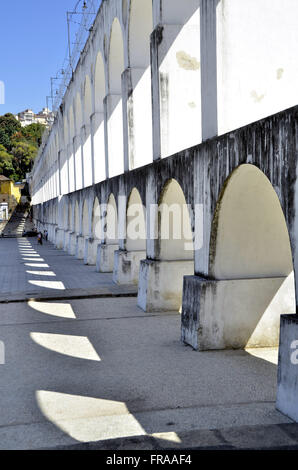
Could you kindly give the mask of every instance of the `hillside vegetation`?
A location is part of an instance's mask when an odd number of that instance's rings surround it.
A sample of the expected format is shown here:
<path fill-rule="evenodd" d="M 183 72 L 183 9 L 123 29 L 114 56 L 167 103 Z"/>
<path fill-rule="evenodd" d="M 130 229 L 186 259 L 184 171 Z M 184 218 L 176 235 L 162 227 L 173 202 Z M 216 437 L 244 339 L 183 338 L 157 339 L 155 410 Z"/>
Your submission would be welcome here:
<path fill-rule="evenodd" d="M 0 174 L 2 174 L 16 182 L 17 181 L 21 181 L 26 177 L 26 173 L 31 171 L 33 163 L 40 145 L 43 132 L 46 128 L 41 124 L 31 124 L 25 127 L 21 126 L 20 122 L 16 120 L 13 114 L 8 113 L 3 116 L 0 116 Z"/>

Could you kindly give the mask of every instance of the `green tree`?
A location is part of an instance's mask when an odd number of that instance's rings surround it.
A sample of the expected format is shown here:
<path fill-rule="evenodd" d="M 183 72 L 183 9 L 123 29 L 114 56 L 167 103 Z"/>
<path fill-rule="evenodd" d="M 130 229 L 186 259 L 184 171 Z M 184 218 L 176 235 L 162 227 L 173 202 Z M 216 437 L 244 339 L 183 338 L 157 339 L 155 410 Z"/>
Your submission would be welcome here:
<path fill-rule="evenodd" d="M 22 131 L 22 128 L 20 122 L 16 120 L 12 113 L 8 113 L 3 116 L 0 116 L 0 129 L 2 129 L 2 139 L 5 139 L 4 135 L 10 139 L 17 132 Z M 11 143 L 6 141 L 6 146 L 4 142 L 2 145 L 4 145 L 9 151 L 11 148 Z"/>
<path fill-rule="evenodd" d="M 9 154 L 4 146 L 0 144 L 0 174 L 2 174 L 7 177 L 14 180 L 15 181 L 17 181 L 18 177 L 18 176 L 15 171 L 15 169 L 13 164 L 13 160 L 14 160 L 13 156 Z"/>
<path fill-rule="evenodd" d="M 42 139 L 42 135 L 45 129 L 44 125 L 34 123 L 23 128 L 17 119 L 10 113 L 8 113 L 3 116 L 0 116 L 0 173 L 16 181 L 24 179 L 27 172 L 31 171 L 35 157 L 36 157 Z"/>
<path fill-rule="evenodd" d="M 25 140 L 14 142 L 14 146 L 12 148 L 11 152 L 14 158 L 16 173 L 20 174 L 23 179 L 26 173 L 31 171 L 35 157 L 37 153 L 37 146 Z"/>
<path fill-rule="evenodd" d="M 42 135 L 45 129 L 45 126 L 39 123 L 33 123 L 23 128 L 22 131 L 23 136 L 28 140 L 32 141 L 35 144 L 39 146 L 41 145 L 42 137 Z"/>
<path fill-rule="evenodd" d="M 0 145 L 4 146 L 6 150 L 10 145 L 10 139 L 7 133 L 6 132 L 4 127 L 0 127 Z"/>

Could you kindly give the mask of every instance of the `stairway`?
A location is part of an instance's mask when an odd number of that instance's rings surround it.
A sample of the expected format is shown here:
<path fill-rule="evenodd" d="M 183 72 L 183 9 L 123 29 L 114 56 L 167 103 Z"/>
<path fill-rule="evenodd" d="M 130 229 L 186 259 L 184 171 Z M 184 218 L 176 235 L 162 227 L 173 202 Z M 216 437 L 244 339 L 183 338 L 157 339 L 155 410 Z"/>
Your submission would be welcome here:
<path fill-rule="evenodd" d="M 20 205 L 18 205 L 4 228 L 2 233 L 2 237 L 10 238 L 14 238 L 21 237 L 24 230 L 25 225 L 28 215 L 28 207 Z"/>

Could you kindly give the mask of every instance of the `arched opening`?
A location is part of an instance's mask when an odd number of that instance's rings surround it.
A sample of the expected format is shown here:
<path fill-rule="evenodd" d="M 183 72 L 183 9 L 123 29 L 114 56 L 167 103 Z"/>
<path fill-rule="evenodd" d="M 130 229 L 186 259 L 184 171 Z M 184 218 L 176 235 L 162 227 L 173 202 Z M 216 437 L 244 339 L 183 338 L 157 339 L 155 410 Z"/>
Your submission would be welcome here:
<path fill-rule="evenodd" d="M 67 116 L 65 116 L 63 122 L 64 141 L 64 145 L 60 152 L 60 170 L 61 180 L 60 178 L 61 184 L 61 194 L 66 194 L 68 191 L 68 173 L 67 169 L 68 153 L 69 131 Z"/>
<path fill-rule="evenodd" d="M 72 209 L 72 205 L 70 202 L 68 205 L 68 213 L 69 229 L 71 231 L 73 231 L 74 227 L 73 226 L 73 222 Z"/>
<path fill-rule="evenodd" d="M 74 154 L 73 141 L 75 134 L 74 121 L 73 108 L 74 107 L 70 106 L 68 115 L 69 129 L 69 145 L 68 149 L 69 171 L 69 189 L 72 193 L 75 189 L 75 175 L 74 158 Z"/>
<path fill-rule="evenodd" d="M 157 117 L 160 111 L 160 125 L 154 128 L 154 157 L 166 157 L 184 149 L 200 143 L 202 138 L 201 133 L 201 67 L 200 44 L 200 0 L 159 0 L 155 9 L 154 21 L 155 29 L 152 37 L 153 113 Z"/>
<path fill-rule="evenodd" d="M 76 234 L 78 235 L 80 232 L 80 222 L 79 205 L 77 201 L 75 203 L 74 220 L 74 229 Z"/>
<path fill-rule="evenodd" d="M 153 29 L 152 4 L 152 0 L 132 0 L 130 6 L 129 41 L 129 59 L 130 67 L 126 72 L 127 88 L 129 92 L 126 105 L 127 109 L 128 137 L 128 147 L 129 165 L 130 169 L 137 168 L 153 161 L 152 139 L 152 108 L 151 85 L 150 52 L 150 36 Z"/>
<path fill-rule="evenodd" d="M 102 226 L 101 209 L 98 198 L 95 197 L 93 205 L 92 214 L 91 227 L 91 231 L 92 237 L 86 242 L 85 249 L 85 263 L 91 265 L 95 265 L 97 257 L 97 248 L 100 243 L 102 243 L 103 237 L 102 230 Z"/>
<path fill-rule="evenodd" d="M 85 237 L 89 236 L 89 216 L 88 201 L 86 198 L 83 205 L 82 224 L 82 235 Z"/>
<path fill-rule="evenodd" d="M 92 112 L 92 100 L 91 83 L 88 74 L 85 79 L 84 90 L 84 121 L 83 144 L 83 150 L 84 172 L 84 187 L 92 185 L 93 173 L 92 165 L 91 142 L 91 122 L 90 120 Z"/>
<path fill-rule="evenodd" d="M 75 100 L 75 123 L 76 135 L 74 141 L 75 166 L 76 170 L 76 189 L 82 189 L 83 185 L 83 169 L 82 154 L 81 137 L 82 117 L 82 113 L 81 100 L 79 92 L 77 92 Z"/>
<path fill-rule="evenodd" d="M 145 213 L 145 209 L 142 202 L 139 192 L 136 188 L 133 188 L 129 197 L 127 205 L 126 224 L 126 247 L 127 251 L 146 251 L 146 232 Z"/>
<path fill-rule="evenodd" d="M 154 233 L 158 233 L 158 238 L 155 249 L 155 259 L 141 261 L 140 272 L 140 280 L 138 298 L 138 304 L 144 311 L 173 310 L 180 311 L 182 302 L 183 280 L 184 276 L 193 275 L 194 271 L 193 235 L 191 228 L 190 212 L 182 189 L 178 182 L 174 179 L 170 179 L 165 185 L 161 193 L 158 209 L 155 220 L 150 220 L 150 224 L 155 224 L 156 229 Z"/>
<path fill-rule="evenodd" d="M 111 194 L 108 200 L 107 207 L 106 206 L 105 233 L 105 238 L 106 244 L 111 245 L 119 244 L 118 243 L 118 220 L 117 207 L 115 198 L 113 194 Z"/>
<path fill-rule="evenodd" d="M 159 215 L 158 226 L 160 245 L 160 252 L 159 259 L 164 260 L 193 260 L 193 241 L 189 211 L 182 188 L 176 180 L 171 179 L 165 186 L 160 199 L 159 208 Z"/>
<path fill-rule="evenodd" d="M 102 230 L 102 218 L 101 209 L 98 198 L 96 196 L 95 198 L 93 207 L 92 220 L 92 235 L 94 239 L 99 240 L 101 241 L 103 237 Z"/>
<path fill-rule="evenodd" d="M 120 24 L 117 18 L 115 18 L 112 25 L 110 37 L 110 42 L 108 60 L 109 67 L 108 71 L 109 79 L 109 95 L 106 96 L 105 103 L 107 110 L 108 151 L 108 174 L 110 178 L 124 172 L 123 136 L 123 125 L 122 102 L 122 96 L 121 75 L 124 69 L 124 52 L 122 32 Z"/>
<path fill-rule="evenodd" d="M 200 304 L 199 323 L 200 333 L 198 345 L 200 349 L 246 348 L 257 347 L 273 347 L 278 345 L 280 317 L 282 313 L 294 313 L 296 308 L 294 278 L 291 249 L 287 226 L 277 194 L 267 177 L 254 165 L 244 164 L 236 168 L 225 183 L 217 203 L 211 230 L 209 261 L 209 276 L 215 280 L 203 283 Z"/>
<path fill-rule="evenodd" d="M 92 121 L 94 140 L 94 173 L 95 183 L 98 183 L 106 178 L 105 146 L 104 125 L 104 99 L 106 95 L 105 76 L 104 65 L 101 52 L 99 52 L 97 56 L 95 68 L 95 113 Z"/>
<path fill-rule="evenodd" d="M 240 279 L 288 276 L 293 270 L 291 249 L 287 227 L 278 197 L 267 177 L 254 165 L 245 164 L 238 167 L 231 175 L 224 186 L 217 205 L 212 225 L 212 233 L 210 242 L 209 273 L 214 279 Z"/>
<path fill-rule="evenodd" d="M 67 201 L 64 202 L 63 211 L 63 226 L 64 230 L 68 230 L 69 228 L 68 211 L 68 205 Z"/>

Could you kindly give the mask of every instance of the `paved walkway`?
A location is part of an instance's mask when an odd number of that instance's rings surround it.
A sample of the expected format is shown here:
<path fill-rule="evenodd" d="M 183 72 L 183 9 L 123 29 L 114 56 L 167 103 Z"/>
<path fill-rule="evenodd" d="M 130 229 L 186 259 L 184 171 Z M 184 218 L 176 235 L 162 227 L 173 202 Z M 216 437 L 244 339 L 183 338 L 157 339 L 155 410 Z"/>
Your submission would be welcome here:
<path fill-rule="evenodd" d="M 82 442 L 99 441 L 126 439 L 132 436 L 152 436 L 165 446 L 180 445 L 186 433 L 218 429 L 236 430 L 242 426 L 268 426 L 292 422 L 275 410 L 277 350 L 197 352 L 180 343 L 180 317 L 177 313 L 155 314 L 145 313 L 138 309 L 134 298 L 100 299 L 0 304 L 0 339 L 5 345 L 5 364 L 0 366 L 1 411 L 0 416 L 0 449 L 26 449 L 74 445 Z M 205 437 L 191 445 L 199 446 L 215 444 L 212 432 L 209 441 Z M 128 444 L 132 450 L 138 442 L 130 440 Z"/>
<path fill-rule="evenodd" d="M 277 349 L 262 349 L 246 351 L 222 351 L 196 352 L 180 342 L 180 316 L 177 312 L 159 313 L 145 313 L 136 306 L 136 298 L 122 297 L 134 291 L 129 287 L 120 288 L 114 285 L 110 274 L 97 274 L 94 268 L 56 249 L 49 242 L 39 247 L 34 239 L 0 239 L 0 343 L 5 349 L 5 363 L 0 366 L 0 449 L 31 449 L 79 446 L 88 447 L 88 442 L 97 442 L 96 448 L 154 449 L 176 447 L 232 447 L 293 445 L 298 443 L 298 429 L 290 420 L 275 410 Z M 49 291 L 56 297 L 63 296 L 60 300 L 35 300 L 44 296 L 50 297 Z M 102 294 L 102 298 L 88 298 L 89 293 Z M 74 299 L 75 294 L 86 293 L 84 299 Z"/>
<path fill-rule="evenodd" d="M 96 295 L 96 293 L 129 293 L 136 292 L 136 287 L 117 287 L 112 280 L 112 274 L 97 273 L 94 266 L 84 265 L 83 261 L 77 259 L 61 250 L 57 250 L 51 242 L 44 242 L 42 246 L 38 245 L 36 238 L 0 239 L 0 300 L 13 300 L 31 297 L 40 294 L 51 297 L 58 297 L 75 294 L 74 289 L 77 295 Z M 69 290 L 73 292 L 64 292 Z"/>

